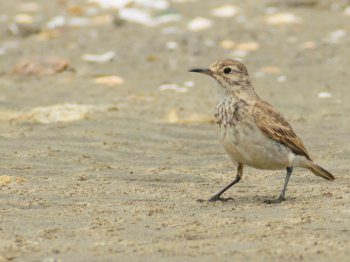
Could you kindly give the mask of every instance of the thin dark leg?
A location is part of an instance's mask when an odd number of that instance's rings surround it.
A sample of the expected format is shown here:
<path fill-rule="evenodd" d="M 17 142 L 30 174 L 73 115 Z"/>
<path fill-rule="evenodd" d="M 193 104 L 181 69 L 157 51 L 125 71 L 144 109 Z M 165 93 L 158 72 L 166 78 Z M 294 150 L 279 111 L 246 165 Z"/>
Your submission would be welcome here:
<path fill-rule="evenodd" d="M 291 167 L 287 167 L 287 174 L 285 180 L 284 186 L 281 194 L 279 198 L 275 200 L 267 200 L 263 202 L 270 204 L 273 203 L 281 203 L 281 202 L 286 200 L 285 198 L 285 194 L 289 180 L 293 170 L 293 169 L 292 165 Z"/>
<path fill-rule="evenodd" d="M 289 180 L 293 170 L 293 169 L 292 165 L 291 167 L 287 167 L 287 174 L 285 180 L 284 186 L 280 197 L 283 200 L 285 200 L 285 194 Z"/>
<path fill-rule="evenodd" d="M 237 174 L 233 182 L 232 182 L 226 187 L 218 193 L 212 197 L 208 200 L 207 201 L 213 202 L 218 201 L 224 201 L 233 200 L 233 198 L 221 198 L 220 196 L 227 190 L 235 184 L 239 182 L 243 175 L 243 165 L 241 164 L 239 164 L 237 170 Z M 197 202 L 202 202 L 206 201 L 207 200 L 200 199 L 198 199 Z"/>

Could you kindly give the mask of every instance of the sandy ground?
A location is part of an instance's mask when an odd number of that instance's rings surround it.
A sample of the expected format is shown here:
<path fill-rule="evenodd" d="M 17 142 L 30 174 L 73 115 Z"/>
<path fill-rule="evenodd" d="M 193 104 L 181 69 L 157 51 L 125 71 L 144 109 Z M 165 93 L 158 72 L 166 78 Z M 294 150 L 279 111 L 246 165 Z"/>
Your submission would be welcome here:
<path fill-rule="evenodd" d="M 225 1 L 171 2 L 170 10 L 181 14 L 183 20 L 151 28 L 129 22 L 77 27 L 62 27 L 58 38 L 38 42 L 36 33 L 25 37 L 10 34 L 7 29 L 16 14 L 25 12 L 18 10 L 19 1 L 0 1 L 0 14 L 8 14 L 7 21 L 0 22 L 1 44 L 13 43 L 0 58 L 0 110 L 5 111 L 64 103 L 73 103 L 114 106 L 114 110 L 89 114 L 88 119 L 73 122 L 44 124 L 25 119 L 0 122 L 1 148 L 1 176 L 13 176 L 12 182 L 0 185 L 0 261 L 255 261 L 348 261 L 350 254 L 350 148 L 349 33 L 339 39 L 339 43 L 325 43 L 328 34 L 339 29 L 350 30 L 350 16 L 344 16 L 345 1 L 319 1 L 314 5 L 297 5 L 300 1 Z M 230 183 L 235 175 L 235 169 L 217 140 L 213 123 L 159 123 L 175 107 L 182 119 L 194 113 L 212 117 L 217 98 L 211 82 L 205 76 L 186 73 L 189 68 L 206 67 L 220 58 L 229 58 L 233 49 L 223 49 L 217 44 L 228 39 L 238 43 L 257 42 L 261 47 L 243 57 L 257 92 L 286 116 L 316 162 L 334 174 L 337 179 L 331 183 L 303 170 L 295 170 L 287 191 L 288 201 L 275 205 L 267 205 L 262 201 L 279 196 L 285 177 L 285 171 L 263 171 L 247 168 L 240 183 L 224 195 L 235 199 L 225 203 L 196 203 L 197 198 L 208 198 Z M 34 54 L 53 54 L 68 59 L 75 70 L 49 76 L 38 77 L 8 76 L 12 69 L 19 61 Z M 43 29 L 51 18 L 58 15 L 73 16 L 67 13 L 68 1 L 43 1 L 37 1 L 43 9 L 32 16 L 40 15 L 42 20 L 34 24 Z M 303 19 L 302 24 L 268 25 L 261 22 L 267 7 L 277 8 L 277 12 L 291 12 Z M 240 6 L 241 13 L 232 18 L 210 17 L 209 10 L 228 3 Z M 198 15 L 214 21 L 213 28 L 192 33 L 186 29 L 187 23 Z M 87 53 L 99 54 L 114 50 L 116 56 L 112 61 L 101 64 L 83 61 L 80 56 Z M 118 75 L 126 81 L 123 85 L 109 86 L 93 84 L 93 78 L 104 75 Z M 169 83 L 183 86 L 185 81 L 194 81 L 196 85 L 186 92 L 160 91 L 158 86 Z M 279 67 L 282 71 L 259 77 L 254 73 L 265 67 Z M 176 34 L 163 35 L 161 28 L 172 26 L 179 28 Z M 165 48 L 167 41 L 175 41 L 180 45 L 176 51 Z M 315 48 L 304 49 L 299 46 L 306 41 L 315 41 Z M 327 91 L 333 97 L 321 99 L 316 95 Z M 116 15 L 117 11 L 108 9 L 99 13 Z M 148 97 L 153 101 L 134 100 L 141 95 Z M 214 47 L 205 46 L 206 40 L 216 42 Z M 286 76 L 286 82 L 277 82 L 278 76 Z M 244 16 L 246 21 L 237 22 L 236 16 Z M 78 6 L 84 6 L 84 1 L 77 1 Z"/>

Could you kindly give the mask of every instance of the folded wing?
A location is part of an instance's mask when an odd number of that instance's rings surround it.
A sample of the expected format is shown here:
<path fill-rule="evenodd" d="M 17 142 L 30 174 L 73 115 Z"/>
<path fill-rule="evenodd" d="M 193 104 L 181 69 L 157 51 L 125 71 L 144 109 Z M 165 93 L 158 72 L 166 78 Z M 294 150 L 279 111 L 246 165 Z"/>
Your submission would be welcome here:
<path fill-rule="evenodd" d="M 262 100 L 256 101 L 256 103 L 252 113 L 255 122 L 260 129 L 264 132 L 271 138 L 280 143 L 291 149 L 293 153 L 303 156 L 312 161 L 304 145 L 300 139 L 299 139 L 290 125 L 280 112 L 278 112 L 273 106 Z"/>

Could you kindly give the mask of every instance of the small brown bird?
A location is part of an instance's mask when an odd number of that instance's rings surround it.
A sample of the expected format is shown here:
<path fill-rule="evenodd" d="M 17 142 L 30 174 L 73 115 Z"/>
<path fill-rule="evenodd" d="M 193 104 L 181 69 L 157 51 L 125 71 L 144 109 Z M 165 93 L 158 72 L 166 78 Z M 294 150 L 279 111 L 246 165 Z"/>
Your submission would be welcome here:
<path fill-rule="evenodd" d="M 216 108 L 216 112 L 214 116 L 218 138 L 231 160 L 237 167 L 237 175 L 233 182 L 217 194 L 210 198 L 208 201 L 226 201 L 233 198 L 224 199 L 220 196 L 233 185 L 239 182 L 243 175 L 243 166 L 245 165 L 259 169 L 270 170 L 281 170 L 286 169 L 287 173 L 283 189 L 279 198 L 275 200 L 267 200 L 266 203 L 279 203 L 285 200 L 285 194 L 289 179 L 292 173 L 294 167 L 306 168 L 316 175 L 328 180 L 335 180 L 334 176 L 329 172 L 313 162 L 301 140 L 299 139 L 290 125 L 280 112 L 258 96 L 253 87 L 247 69 L 244 64 L 235 60 L 228 59 L 224 60 L 220 60 L 211 65 L 209 69 L 193 69 L 189 71 L 209 75 L 214 82 L 219 98 Z M 201 202 L 205 200 L 197 200 Z"/>

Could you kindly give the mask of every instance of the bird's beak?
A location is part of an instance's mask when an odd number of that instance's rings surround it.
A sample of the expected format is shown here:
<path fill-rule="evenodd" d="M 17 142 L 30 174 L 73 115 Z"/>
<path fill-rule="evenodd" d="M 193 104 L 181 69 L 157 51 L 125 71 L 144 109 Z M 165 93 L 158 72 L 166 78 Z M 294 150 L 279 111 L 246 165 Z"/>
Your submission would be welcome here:
<path fill-rule="evenodd" d="M 187 72 L 193 72 L 205 74 L 211 76 L 213 76 L 213 71 L 212 71 L 209 69 L 192 69 Z"/>

